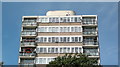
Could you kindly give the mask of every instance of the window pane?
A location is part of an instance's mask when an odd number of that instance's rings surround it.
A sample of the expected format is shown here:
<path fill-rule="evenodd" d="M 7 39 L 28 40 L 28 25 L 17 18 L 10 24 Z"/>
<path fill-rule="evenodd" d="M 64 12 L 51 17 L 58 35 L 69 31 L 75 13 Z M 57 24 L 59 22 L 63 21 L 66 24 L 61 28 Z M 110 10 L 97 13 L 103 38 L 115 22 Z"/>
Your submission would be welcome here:
<path fill-rule="evenodd" d="M 71 48 L 71 53 L 74 53 L 74 48 Z"/>

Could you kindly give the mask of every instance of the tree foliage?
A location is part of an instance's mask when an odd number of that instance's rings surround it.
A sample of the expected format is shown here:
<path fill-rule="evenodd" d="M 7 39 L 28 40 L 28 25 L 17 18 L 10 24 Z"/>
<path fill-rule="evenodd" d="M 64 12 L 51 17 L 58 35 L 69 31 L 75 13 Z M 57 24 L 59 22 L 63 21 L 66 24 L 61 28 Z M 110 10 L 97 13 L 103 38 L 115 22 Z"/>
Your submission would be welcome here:
<path fill-rule="evenodd" d="M 83 67 L 89 67 L 87 66 L 92 67 L 97 67 L 95 66 L 99 67 L 98 66 L 94 64 L 97 64 L 97 59 L 94 59 L 88 58 L 88 56 L 84 54 L 78 53 L 74 54 L 66 54 L 63 56 L 58 56 L 57 59 L 56 57 L 54 61 L 48 62 L 50 63 L 46 66 L 49 67 L 80 67 L 78 66 Z"/>

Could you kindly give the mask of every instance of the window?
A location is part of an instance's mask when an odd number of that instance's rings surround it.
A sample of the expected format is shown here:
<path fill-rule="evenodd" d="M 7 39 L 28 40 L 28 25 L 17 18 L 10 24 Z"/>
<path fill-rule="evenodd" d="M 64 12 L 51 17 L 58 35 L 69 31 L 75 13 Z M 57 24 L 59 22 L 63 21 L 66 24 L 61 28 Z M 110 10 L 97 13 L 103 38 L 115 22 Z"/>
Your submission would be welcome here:
<path fill-rule="evenodd" d="M 54 48 L 51 48 L 51 53 L 54 53 Z"/>
<path fill-rule="evenodd" d="M 44 49 L 44 53 L 47 53 L 47 51 L 45 47 Z"/>
<path fill-rule="evenodd" d="M 66 37 L 63 37 L 63 42 L 66 42 Z"/>
<path fill-rule="evenodd" d="M 75 42 L 75 38 L 73 37 L 71 37 L 71 39 L 72 41 L 70 42 Z"/>
<path fill-rule="evenodd" d="M 63 53 L 63 51 L 61 47 L 60 49 L 60 53 Z"/>
<path fill-rule="evenodd" d="M 60 37 L 60 42 L 64 42 L 63 39 L 63 37 Z"/>
<path fill-rule="evenodd" d="M 52 42 L 55 42 L 55 37 L 52 37 Z"/>
<path fill-rule="evenodd" d="M 72 27 L 74 26 L 64 27 L 58 27 L 52 26 L 54 27 L 39 27 L 37 28 L 37 32 L 81 32 L 81 27 L 75 27 L 77 26 Z M 70 30 L 70 28 L 71 28 L 71 29 Z M 34 31 L 35 31 L 35 30 L 34 29 Z"/>
<path fill-rule="evenodd" d="M 44 38 L 44 42 L 47 42 L 47 38 L 45 36 Z"/>
<path fill-rule="evenodd" d="M 34 63 L 34 59 L 21 59 L 21 63 L 24 64 L 33 64 Z"/>
<path fill-rule="evenodd" d="M 71 53 L 74 53 L 74 48 L 71 48 Z"/>
<path fill-rule="evenodd" d="M 48 29 L 49 32 L 53 32 L 52 27 L 49 27 L 49 31 Z"/>
<path fill-rule="evenodd" d="M 48 48 L 48 53 L 51 53 L 51 48 Z"/>
<path fill-rule="evenodd" d="M 77 22 L 77 17 L 73 17 L 75 18 L 75 22 Z"/>
<path fill-rule="evenodd" d="M 75 47 L 75 53 L 78 53 L 78 49 L 79 48 Z"/>
<path fill-rule="evenodd" d="M 55 48 L 55 53 L 58 53 L 58 48 Z"/>
<path fill-rule="evenodd" d="M 48 42 L 52 42 L 51 39 L 52 41 L 51 37 L 48 37 Z"/>
<path fill-rule="evenodd" d="M 43 48 L 40 48 L 40 53 L 43 53 Z"/>
<path fill-rule="evenodd" d="M 79 53 L 81 53 L 81 48 L 79 46 Z"/>
<path fill-rule="evenodd" d="M 40 42 L 43 42 L 43 37 L 41 37 Z"/>
<path fill-rule="evenodd" d="M 66 47 L 63 48 L 63 53 L 66 53 Z"/>
<path fill-rule="evenodd" d="M 75 28 L 73 27 L 71 27 L 71 32 L 75 32 Z"/>
<path fill-rule="evenodd" d="M 38 57 L 35 59 L 37 65 L 38 64 L 50 64 L 48 63 L 54 60 L 54 58 L 52 57 L 46 57 L 40 58 L 42 57 Z"/>
<path fill-rule="evenodd" d="M 68 36 L 69 37 L 65 36 L 67 37 L 58 37 L 60 36 L 56 37 L 51 37 L 53 36 L 49 37 L 37 37 L 36 39 L 37 41 L 35 42 L 42 42 L 40 43 L 44 42 L 55 43 L 62 42 L 66 43 L 67 42 L 81 42 L 81 36 L 76 37 L 72 37 Z M 88 40 L 84 39 L 84 42 L 92 41 L 94 40 L 86 39 Z"/>
<path fill-rule="evenodd" d="M 72 47 L 70 46 L 66 46 L 62 47 L 64 46 L 58 46 L 60 47 L 56 46 L 49 47 L 45 46 L 47 47 L 37 47 L 36 50 L 37 48 L 36 52 L 39 53 L 80 53 L 81 51 L 81 47 L 77 47 L 73 46 Z M 86 52 L 86 50 L 89 51 L 86 49 L 84 49 L 84 52 Z M 96 50 L 90 50 L 91 52 Z"/>
<path fill-rule="evenodd" d="M 84 53 L 91 56 L 95 56 L 99 54 L 98 51 L 98 49 L 90 49 L 86 48 L 85 50 L 84 48 Z"/>
<path fill-rule="evenodd" d="M 78 42 L 78 37 L 75 37 L 75 42 Z"/>

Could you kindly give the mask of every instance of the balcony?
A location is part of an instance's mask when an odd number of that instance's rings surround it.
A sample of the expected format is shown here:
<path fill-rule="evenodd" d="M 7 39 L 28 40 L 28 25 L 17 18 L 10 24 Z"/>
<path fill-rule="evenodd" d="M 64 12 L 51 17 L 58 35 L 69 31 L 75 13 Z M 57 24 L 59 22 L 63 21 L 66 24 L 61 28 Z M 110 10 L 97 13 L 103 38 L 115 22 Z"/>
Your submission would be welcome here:
<path fill-rule="evenodd" d="M 98 48 L 87 48 L 83 49 L 83 51 L 86 55 L 91 56 L 99 56 L 99 53 Z"/>
<path fill-rule="evenodd" d="M 99 53 L 97 52 L 93 53 L 95 52 L 91 53 L 85 53 L 86 55 L 91 56 L 99 56 Z"/>
<path fill-rule="evenodd" d="M 21 36 L 36 36 L 36 32 L 34 31 L 23 31 L 21 34 Z"/>
<path fill-rule="evenodd" d="M 37 53 L 21 53 L 19 54 L 20 58 L 35 58 L 36 54 Z"/>
<path fill-rule="evenodd" d="M 37 22 L 33 21 L 23 21 L 22 26 L 25 27 L 37 27 Z"/>
<path fill-rule="evenodd" d="M 98 47 L 98 42 L 83 42 L 83 47 Z"/>
<path fill-rule="evenodd" d="M 90 41 L 86 42 L 83 42 L 84 45 L 98 45 L 98 42 Z"/>
<path fill-rule="evenodd" d="M 85 31 L 84 30 L 83 35 L 97 35 L 97 32 L 93 31 Z"/>
<path fill-rule="evenodd" d="M 23 42 L 22 44 L 21 42 L 21 47 L 35 47 L 36 45 L 36 43 L 34 42 Z"/>
<path fill-rule="evenodd" d="M 35 63 L 33 58 L 29 59 L 31 58 L 28 59 L 24 58 L 26 59 L 22 58 L 20 60 L 20 65 L 26 65 L 26 64 L 29 65 L 34 65 Z M 27 67 L 28 67 L 29 66 L 27 66 Z"/>
<path fill-rule="evenodd" d="M 97 20 L 93 19 L 82 19 L 82 24 L 85 25 L 97 25 Z"/>

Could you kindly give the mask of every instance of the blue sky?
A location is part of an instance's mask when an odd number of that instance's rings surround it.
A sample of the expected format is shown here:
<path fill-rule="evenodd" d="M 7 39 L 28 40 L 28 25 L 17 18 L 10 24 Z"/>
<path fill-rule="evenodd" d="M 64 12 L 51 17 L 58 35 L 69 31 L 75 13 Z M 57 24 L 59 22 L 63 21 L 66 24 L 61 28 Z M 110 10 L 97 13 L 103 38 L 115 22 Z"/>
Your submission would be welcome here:
<path fill-rule="evenodd" d="M 45 15 L 46 12 L 50 10 L 73 10 L 75 11 L 77 15 L 98 15 L 98 22 L 99 30 L 99 34 L 100 50 L 101 64 L 106 65 L 117 65 L 118 63 L 118 5 L 117 7 L 118 3 L 116 2 L 109 2 L 111 3 L 103 2 L 99 3 L 93 2 L 95 3 L 90 2 L 86 3 L 80 2 L 69 2 L 63 3 L 65 2 L 54 3 L 56 2 L 43 3 L 37 2 L 39 3 L 33 2 L 26 3 L 20 2 L 3 2 L 2 5 L 2 41 L 3 39 L 2 44 L 3 44 L 2 47 L 3 49 L 2 54 L 2 58 L 3 62 L 7 65 L 17 65 L 18 61 L 19 50 L 20 42 L 20 35 L 21 27 L 22 21 L 21 23 L 22 16 L 30 16 L 37 15 L 37 16 L 41 15 Z"/>

